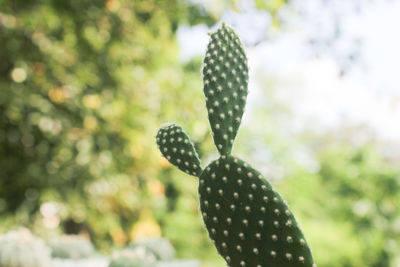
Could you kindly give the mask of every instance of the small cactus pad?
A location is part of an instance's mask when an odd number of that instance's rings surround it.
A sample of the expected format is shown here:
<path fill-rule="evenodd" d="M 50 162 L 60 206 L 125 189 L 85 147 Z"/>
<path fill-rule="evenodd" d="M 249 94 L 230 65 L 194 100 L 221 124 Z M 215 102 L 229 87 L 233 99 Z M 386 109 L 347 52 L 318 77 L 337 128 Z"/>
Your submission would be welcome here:
<path fill-rule="evenodd" d="M 177 167 L 181 170 L 191 175 L 199 177 L 202 171 L 200 165 L 200 160 L 196 152 L 192 143 L 187 135 L 183 130 L 181 126 L 177 124 L 172 123 L 164 126 L 159 129 L 156 138 L 157 144 L 160 150 L 163 155 L 169 162 Z"/>
<path fill-rule="evenodd" d="M 227 155 L 231 152 L 233 143 L 240 125 L 245 106 L 248 91 L 247 87 L 248 81 L 248 68 L 246 55 L 239 38 L 233 29 L 224 24 L 215 32 L 210 34 L 211 38 L 207 49 L 206 56 L 204 60 L 203 69 L 204 92 L 206 99 L 206 106 L 215 144 L 221 155 Z"/>
<path fill-rule="evenodd" d="M 224 258 L 229 266 L 242 267 L 316 267 L 311 252 L 299 227 L 296 220 L 285 201 L 281 197 L 263 177 L 260 173 L 243 161 L 231 156 L 221 156 L 221 158 L 211 163 L 200 176 L 199 190 L 202 215 L 210 236 L 219 252 Z"/>

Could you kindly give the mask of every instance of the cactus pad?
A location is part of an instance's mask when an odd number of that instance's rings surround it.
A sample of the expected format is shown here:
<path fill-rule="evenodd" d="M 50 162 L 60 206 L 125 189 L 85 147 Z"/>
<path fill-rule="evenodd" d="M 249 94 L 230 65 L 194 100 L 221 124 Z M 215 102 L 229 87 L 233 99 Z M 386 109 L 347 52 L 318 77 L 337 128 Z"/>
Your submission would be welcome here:
<path fill-rule="evenodd" d="M 243 114 L 247 96 L 248 72 L 247 59 L 243 48 L 239 38 L 233 29 L 223 24 L 223 26 L 214 33 L 211 34 L 211 40 L 208 46 L 203 66 L 203 73 L 204 91 L 209 120 L 213 134 L 214 142 L 221 155 L 226 155 L 230 154 Z"/>
<path fill-rule="evenodd" d="M 180 125 L 174 123 L 170 123 L 160 128 L 157 134 L 156 139 L 160 150 L 164 156 L 170 163 L 176 166 L 183 171 L 191 175 L 198 176 L 201 174 L 202 170 L 200 166 L 200 161 L 192 143 L 189 138 Z"/>
<path fill-rule="evenodd" d="M 246 55 L 239 39 L 233 29 L 224 24 L 215 32 L 210 34 L 211 39 L 207 49 L 203 70 L 204 92 L 206 99 L 206 105 L 214 142 L 220 154 L 220 158 L 210 164 L 202 171 L 200 161 L 191 142 L 180 126 L 174 124 L 170 124 L 160 129 L 156 137 L 158 145 L 163 155 L 173 164 L 187 173 L 199 177 L 199 187 L 200 207 L 204 222 L 211 238 L 219 253 L 231 267 L 316 267 L 310 249 L 296 220 L 285 201 L 272 187 L 262 175 L 243 161 L 230 155 L 232 148 L 243 114 L 247 97 L 248 71 Z"/>
<path fill-rule="evenodd" d="M 219 252 L 231 266 L 249 266 L 256 267 L 267 266 L 271 267 L 292 266 L 312 266 L 313 259 L 304 237 L 294 217 L 286 203 L 282 198 L 263 177 L 260 173 L 241 160 L 231 156 L 221 158 L 211 163 L 201 175 L 199 188 L 201 211 L 210 236 Z"/>

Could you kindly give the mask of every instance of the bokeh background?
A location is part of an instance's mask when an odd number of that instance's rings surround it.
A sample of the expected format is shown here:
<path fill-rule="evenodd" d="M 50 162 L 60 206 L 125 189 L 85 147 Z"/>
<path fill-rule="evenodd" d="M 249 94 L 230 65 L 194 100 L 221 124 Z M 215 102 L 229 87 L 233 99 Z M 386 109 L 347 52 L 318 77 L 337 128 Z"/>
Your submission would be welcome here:
<path fill-rule="evenodd" d="M 142 237 L 167 237 L 175 247 L 179 258 L 197 258 L 206 267 L 225 266 L 207 236 L 198 208 L 197 180 L 174 169 L 161 156 L 153 140 L 158 128 L 165 121 L 175 121 L 181 124 L 194 140 L 204 165 L 217 157 L 210 133 L 202 90 L 201 65 L 208 38 L 207 33 L 225 21 L 237 30 L 248 52 L 250 71 L 249 99 L 243 123 L 235 144 L 234 154 L 246 160 L 263 173 L 288 201 L 299 221 L 313 250 L 318 267 L 400 266 L 400 74 L 399 1 L 380 0 L 348 1 L 320 0 L 168 0 L 70 0 L 0 0 L 0 233 L 24 225 L 43 238 L 64 234 L 78 234 L 90 239 L 100 253 L 107 254 Z"/>

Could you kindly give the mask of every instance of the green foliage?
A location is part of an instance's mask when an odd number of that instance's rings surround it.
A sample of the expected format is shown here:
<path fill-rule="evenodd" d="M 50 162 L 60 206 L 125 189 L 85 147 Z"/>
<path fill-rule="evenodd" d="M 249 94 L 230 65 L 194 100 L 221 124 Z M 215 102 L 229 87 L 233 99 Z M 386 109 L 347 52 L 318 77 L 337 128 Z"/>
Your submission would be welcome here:
<path fill-rule="evenodd" d="M 204 222 L 211 238 L 219 253 L 226 261 L 229 266 L 315 266 L 311 251 L 297 222 L 286 203 L 258 171 L 254 170 L 246 163 L 230 155 L 233 144 L 242 118 L 247 96 L 248 72 L 247 61 L 244 50 L 235 31 L 224 24 L 212 35 L 206 54 L 203 71 L 204 89 L 208 114 L 215 144 L 221 155 L 219 159 L 209 164 L 201 174 L 199 182 L 199 188 L 200 206 Z M 197 175 L 181 165 L 181 161 L 185 162 L 186 166 L 199 166 L 199 161 L 187 136 L 179 126 L 173 124 L 164 126 L 158 131 L 156 139 L 162 154 L 173 164 L 190 174 Z M 182 140 L 175 141 L 178 137 Z"/>
<path fill-rule="evenodd" d="M 44 241 L 32 235 L 29 230 L 25 229 L 19 229 L 21 230 L 12 231 L 0 236 L 0 267 L 51 267 L 50 249 L 45 245 Z"/>
<path fill-rule="evenodd" d="M 60 221 L 60 228 L 68 234 L 89 233 L 95 245 L 102 249 L 109 249 L 113 244 L 124 245 L 136 238 L 133 229 L 144 212 L 152 211 L 151 218 L 160 227 L 164 221 L 168 203 L 176 203 L 177 199 L 168 194 L 178 190 L 176 184 L 160 182 L 158 173 L 168 171 L 168 167 L 157 156 L 152 137 L 157 125 L 167 117 L 177 115 L 175 107 L 183 101 L 188 109 L 180 114 L 194 126 L 200 114 L 191 98 L 176 100 L 182 88 L 199 86 L 198 71 L 201 62 L 195 60 L 185 65 L 178 60 L 175 36 L 178 25 L 193 19 L 189 15 L 201 13 L 195 7 L 183 0 L 163 1 L 131 1 L 125 0 L 89 1 L 45 1 L 37 2 L 31 1 L 0 1 L 0 88 L 0 156 L 0 205 L 1 229 L 6 230 L 17 224 L 36 227 L 41 231 L 55 221 Z M 57 211 L 53 217 L 45 218 L 38 211 L 47 202 L 56 203 Z M 200 17 L 196 17 L 196 23 L 215 21 L 204 11 Z M 197 217 L 191 212 L 189 218 L 195 225 Z M 170 95 L 161 100 L 159 95 Z"/>
<path fill-rule="evenodd" d="M 72 236 L 63 236 L 58 238 L 49 244 L 52 251 L 52 257 L 59 258 L 71 259 L 75 259 L 88 258 L 94 254 L 94 249 L 92 244 L 88 240 L 84 238 L 79 236 L 75 236 L 71 235 Z"/>
<path fill-rule="evenodd" d="M 270 12 L 274 15 L 276 15 L 276 14 L 280 8 L 286 4 L 287 4 L 288 0 L 273 0 L 269 1 L 255 0 L 255 4 L 257 8 L 264 9 L 268 10 Z"/>
<path fill-rule="evenodd" d="M 399 225 L 400 203 L 398 196 L 400 191 L 399 168 L 388 159 L 377 153 L 381 149 L 376 145 L 368 145 L 359 149 L 350 149 L 339 144 L 335 146 L 327 146 L 319 155 L 321 166 L 319 174 L 320 182 L 330 198 L 336 197 L 338 201 L 326 203 L 325 212 L 329 214 L 335 218 L 334 222 L 339 226 L 346 225 L 348 233 L 355 233 L 351 235 L 352 242 L 357 244 L 351 249 L 356 253 L 345 253 L 336 261 L 336 265 L 331 264 L 331 255 L 325 255 L 321 260 L 325 266 L 341 266 L 345 265 L 354 266 L 396 266 L 400 236 Z M 354 254 L 360 256 L 354 258 Z"/>

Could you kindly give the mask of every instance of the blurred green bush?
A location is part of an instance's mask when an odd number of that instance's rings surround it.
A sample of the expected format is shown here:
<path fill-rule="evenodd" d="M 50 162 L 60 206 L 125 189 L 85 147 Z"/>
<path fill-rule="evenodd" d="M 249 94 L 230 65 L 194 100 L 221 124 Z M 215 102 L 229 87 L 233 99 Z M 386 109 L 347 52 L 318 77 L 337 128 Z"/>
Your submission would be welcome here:
<path fill-rule="evenodd" d="M 28 229 L 21 229 L 10 231 L 0 237 L 0 267 L 51 267 L 51 262 L 50 249 L 46 245 L 44 241 L 32 235 Z"/>
<path fill-rule="evenodd" d="M 88 258 L 94 255 L 94 248 L 92 244 L 86 239 L 82 237 L 73 235 L 69 235 L 65 236 L 61 236 L 49 243 L 52 252 L 51 254 L 53 258 L 75 259 Z"/>
<path fill-rule="evenodd" d="M 194 19 L 211 24 L 213 20 L 189 4 L 183 1 L 108 1 L 0 1 L 0 88 L 0 155 L 0 212 L 2 219 L 0 228 L 7 229 L 16 224 L 50 228 L 61 227 L 67 234 L 84 232 L 92 236 L 97 246 L 107 248 L 112 243 L 122 245 L 144 232 L 140 225 L 150 226 L 143 234 L 159 234 L 164 214 L 175 209 L 179 191 L 173 182 L 165 179 L 168 175 L 168 166 L 161 158 L 155 148 L 153 137 L 159 122 L 179 112 L 183 120 L 192 121 L 192 128 L 199 114 L 193 95 L 200 95 L 202 91 L 194 90 L 201 86 L 198 72 L 200 61 L 191 62 L 185 65 L 178 61 L 175 33 L 180 23 L 192 23 Z M 187 111 L 176 110 L 175 105 L 186 102 Z M 193 88 L 184 97 L 180 93 L 184 88 Z M 139 220 L 146 223 L 136 225 Z"/>

